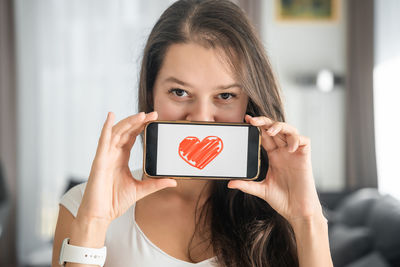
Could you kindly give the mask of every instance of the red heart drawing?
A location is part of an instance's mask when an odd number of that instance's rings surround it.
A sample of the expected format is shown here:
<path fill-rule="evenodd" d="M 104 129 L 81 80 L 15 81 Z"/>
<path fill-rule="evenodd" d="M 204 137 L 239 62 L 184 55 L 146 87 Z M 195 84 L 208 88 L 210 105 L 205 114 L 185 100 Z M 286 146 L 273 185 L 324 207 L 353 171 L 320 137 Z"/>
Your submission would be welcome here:
<path fill-rule="evenodd" d="M 219 155 L 223 148 L 223 142 L 219 137 L 215 136 L 208 136 L 204 138 L 201 142 L 197 137 L 189 136 L 181 141 L 179 145 L 178 153 L 181 158 L 190 165 L 199 169 L 202 169 L 210 163 L 215 157 Z"/>

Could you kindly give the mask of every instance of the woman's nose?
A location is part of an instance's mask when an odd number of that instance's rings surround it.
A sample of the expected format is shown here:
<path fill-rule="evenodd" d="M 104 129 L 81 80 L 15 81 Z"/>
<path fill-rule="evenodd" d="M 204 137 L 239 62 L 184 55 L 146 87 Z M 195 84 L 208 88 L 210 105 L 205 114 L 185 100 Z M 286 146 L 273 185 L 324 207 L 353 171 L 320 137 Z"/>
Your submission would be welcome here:
<path fill-rule="evenodd" d="M 207 101 L 197 101 L 193 103 L 188 108 L 186 119 L 186 120 L 193 121 L 215 121 L 215 109 L 212 103 L 210 103 Z"/>

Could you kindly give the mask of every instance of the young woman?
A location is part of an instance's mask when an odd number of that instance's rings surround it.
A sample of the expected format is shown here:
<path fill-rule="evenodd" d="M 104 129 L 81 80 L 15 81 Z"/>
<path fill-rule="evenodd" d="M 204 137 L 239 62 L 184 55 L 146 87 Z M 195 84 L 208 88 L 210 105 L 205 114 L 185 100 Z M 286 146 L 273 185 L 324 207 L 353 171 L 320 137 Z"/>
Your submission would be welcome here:
<path fill-rule="evenodd" d="M 82 249 L 107 247 L 106 266 L 242 266 L 279 266 L 326 267 L 332 266 L 328 243 L 327 222 L 323 215 L 314 184 L 310 156 L 311 147 L 309 139 L 299 134 L 297 130 L 284 122 L 284 113 L 276 81 L 261 43 L 243 12 L 230 1 L 198 0 L 182 0 L 175 3 L 163 13 L 151 32 L 144 52 L 139 85 L 139 113 L 114 124 L 114 114 L 109 113 L 102 130 L 88 182 L 72 189 L 62 198 L 54 241 L 53 266 L 58 266 L 61 245 L 66 237 L 69 243 Z M 146 122 L 157 119 L 229 122 L 247 122 L 262 129 L 262 174 L 257 181 L 223 181 L 150 179 L 139 170 L 131 173 L 128 164 L 131 149 L 137 137 L 142 132 Z M 65 266 L 90 266 L 66 262 Z"/>

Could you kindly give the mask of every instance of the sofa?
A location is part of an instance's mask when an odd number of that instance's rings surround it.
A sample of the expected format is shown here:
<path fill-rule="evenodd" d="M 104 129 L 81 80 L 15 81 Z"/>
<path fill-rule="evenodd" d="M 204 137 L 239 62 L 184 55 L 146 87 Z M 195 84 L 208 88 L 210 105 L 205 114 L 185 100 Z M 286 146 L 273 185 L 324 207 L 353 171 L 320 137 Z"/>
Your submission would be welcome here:
<path fill-rule="evenodd" d="M 376 188 L 364 188 L 352 192 L 324 194 L 320 194 L 320 199 L 326 216 L 328 220 L 330 245 L 332 258 L 335 267 L 400 267 L 400 201 L 389 195 L 381 195 Z"/>

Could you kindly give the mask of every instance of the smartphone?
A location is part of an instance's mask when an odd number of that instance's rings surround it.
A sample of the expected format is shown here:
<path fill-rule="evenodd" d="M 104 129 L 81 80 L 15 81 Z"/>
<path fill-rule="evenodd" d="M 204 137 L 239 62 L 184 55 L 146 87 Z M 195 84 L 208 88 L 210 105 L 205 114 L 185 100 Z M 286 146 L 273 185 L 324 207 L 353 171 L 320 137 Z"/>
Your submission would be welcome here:
<path fill-rule="evenodd" d="M 260 157 L 261 135 L 259 128 L 246 123 L 225 123 L 203 122 L 175 121 L 153 121 L 146 124 L 144 132 L 143 167 L 144 173 L 150 177 L 155 178 L 167 177 L 187 179 L 237 179 L 254 180 L 259 176 L 260 170 Z"/>

